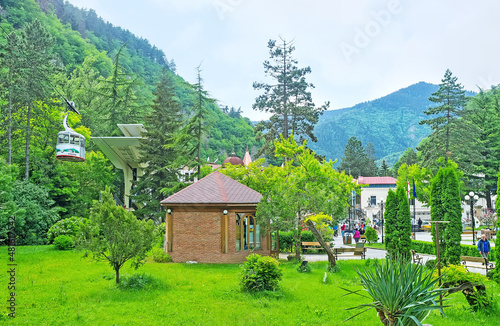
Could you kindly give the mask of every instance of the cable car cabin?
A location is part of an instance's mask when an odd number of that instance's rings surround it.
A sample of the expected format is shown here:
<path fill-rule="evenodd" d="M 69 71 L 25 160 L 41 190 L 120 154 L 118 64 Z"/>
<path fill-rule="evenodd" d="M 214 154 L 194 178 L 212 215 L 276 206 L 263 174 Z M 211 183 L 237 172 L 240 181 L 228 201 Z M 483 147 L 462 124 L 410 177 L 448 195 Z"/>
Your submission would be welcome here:
<path fill-rule="evenodd" d="M 64 161 L 79 162 L 85 161 L 85 137 L 73 131 L 66 130 L 58 133 L 56 149 L 56 158 Z"/>

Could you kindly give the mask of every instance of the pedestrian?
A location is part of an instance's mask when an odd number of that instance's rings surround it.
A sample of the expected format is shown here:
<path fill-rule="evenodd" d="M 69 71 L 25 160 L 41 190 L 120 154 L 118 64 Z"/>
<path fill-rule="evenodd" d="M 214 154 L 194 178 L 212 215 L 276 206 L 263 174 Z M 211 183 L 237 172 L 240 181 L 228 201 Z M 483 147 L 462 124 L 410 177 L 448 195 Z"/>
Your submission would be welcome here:
<path fill-rule="evenodd" d="M 358 242 L 360 238 L 360 233 L 358 229 L 355 229 L 354 234 L 354 236 L 353 236 L 356 243 L 358 243 Z"/>
<path fill-rule="evenodd" d="M 421 219 L 422 218 L 419 218 L 418 222 L 418 226 L 419 232 L 421 229 L 422 223 L 423 223 Z"/>
<path fill-rule="evenodd" d="M 341 227 L 341 231 L 342 239 L 344 237 L 344 233 L 346 226 L 344 222 Z"/>
<path fill-rule="evenodd" d="M 489 241 L 486 239 L 486 235 L 482 233 L 481 238 L 477 243 L 477 247 L 482 257 L 482 258 L 487 259 L 491 249 Z"/>

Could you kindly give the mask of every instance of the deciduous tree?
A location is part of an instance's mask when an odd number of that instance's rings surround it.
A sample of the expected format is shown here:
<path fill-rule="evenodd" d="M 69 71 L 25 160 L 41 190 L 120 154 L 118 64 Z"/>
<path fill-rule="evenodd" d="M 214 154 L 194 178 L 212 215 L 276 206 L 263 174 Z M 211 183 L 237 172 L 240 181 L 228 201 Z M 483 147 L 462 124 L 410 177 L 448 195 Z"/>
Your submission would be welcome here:
<path fill-rule="evenodd" d="M 94 258 L 107 260 L 114 270 L 116 277 L 116 283 L 120 282 L 119 271 L 127 261 L 131 261 L 133 266 L 137 268 L 142 264 L 147 252 L 151 249 L 154 238 L 154 225 L 152 221 L 147 221 L 138 220 L 132 212 L 126 211 L 122 206 L 117 206 L 114 200 L 109 188 L 102 192 L 101 201 L 95 201 L 90 214 L 91 225 L 86 228 L 82 226 L 83 235 L 78 242 L 81 247 L 91 252 Z M 93 232 L 92 226 L 98 226 L 99 232 Z"/>

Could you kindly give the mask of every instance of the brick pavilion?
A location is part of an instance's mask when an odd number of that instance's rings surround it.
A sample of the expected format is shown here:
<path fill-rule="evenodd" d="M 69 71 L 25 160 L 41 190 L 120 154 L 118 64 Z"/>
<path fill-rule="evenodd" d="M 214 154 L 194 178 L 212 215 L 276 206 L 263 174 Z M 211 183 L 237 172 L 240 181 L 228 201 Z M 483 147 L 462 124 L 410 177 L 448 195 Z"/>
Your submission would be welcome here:
<path fill-rule="evenodd" d="M 195 261 L 201 263 L 239 263 L 244 261 L 249 254 L 254 253 L 262 255 L 276 255 L 278 244 L 262 231 L 261 226 L 257 224 L 255 218 L 256 207 L 262 197 L 260 193 L 216 171 L 160 202 L 167 209 L 166 220 L 166 242 L 165 249 L 171 256 L 174 262 Z"/>

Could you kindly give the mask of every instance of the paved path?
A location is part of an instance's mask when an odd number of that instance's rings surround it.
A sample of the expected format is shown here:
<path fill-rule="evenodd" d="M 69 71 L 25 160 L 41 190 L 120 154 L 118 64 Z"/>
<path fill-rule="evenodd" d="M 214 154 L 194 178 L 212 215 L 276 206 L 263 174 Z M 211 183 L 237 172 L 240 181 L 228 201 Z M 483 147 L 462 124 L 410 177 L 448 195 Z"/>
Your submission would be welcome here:
<path fill-rule="evenodd" d="M 372 258 L 385 259 L 387 251 L 383 249 L 367 248 L 366 254 L 366 258 Z M 310 262 L 319 261 L 328 261 L 327 255 L 319 253 L 320 254 L 304 254 L 304 259 Z M 416 240 L 427 241 L 432 241 L 432 237 L 431 237 L 429 232 L 417 232 Z M 344 245 L 341 236 L 335 237 L 334 241 L 335 247 L 353 247 L 348 245 Z M 423 265 L 429 260 L 435 260 L 437 256 L 426 254 L 418 254 L 423 257 Z M 469 268 L 469 271 L 485 275 L 487 270 L 479 268 Z M 343 257 L 340 254 L 338 260 L 359 259 L 361 258 L 357 257 L 353 257 L 352 255 L 347 255 Z M 289 254 L 287 253 L 280 253 L 280 258 L 286 259 Z M 494 241 L 490 241 L 491 244 Z"/>

